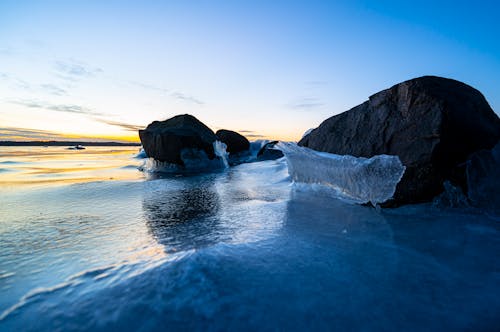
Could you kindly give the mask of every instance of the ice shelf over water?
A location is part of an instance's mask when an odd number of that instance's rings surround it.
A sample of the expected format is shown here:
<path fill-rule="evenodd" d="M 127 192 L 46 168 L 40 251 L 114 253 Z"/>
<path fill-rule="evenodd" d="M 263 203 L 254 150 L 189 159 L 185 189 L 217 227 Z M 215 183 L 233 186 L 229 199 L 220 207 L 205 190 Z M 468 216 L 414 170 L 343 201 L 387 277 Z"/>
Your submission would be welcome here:
<path fill-rule="evenodd" d="M 358 158 L 348 155 L 344 156 L 315 151 L 304 147 L 300 147 L 293 143 L 280 142 L 277 146 L 285 155 L 290 175 L 293 181 L 300 183 L 319 184 L 331 188 L 341 198 L 356 203 L 369 203 L 376 204 L 385 202 L 393 196 L 397 185 L 404 173 L 405 169 L 398 156 L 380 155 L 369 158 Z"/>

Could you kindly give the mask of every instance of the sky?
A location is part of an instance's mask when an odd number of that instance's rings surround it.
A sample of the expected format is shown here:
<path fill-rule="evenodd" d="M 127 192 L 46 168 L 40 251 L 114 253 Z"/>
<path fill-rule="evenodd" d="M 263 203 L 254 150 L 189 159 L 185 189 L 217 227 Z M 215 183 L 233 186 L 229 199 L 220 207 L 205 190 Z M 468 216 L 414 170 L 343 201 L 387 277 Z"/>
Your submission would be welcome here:
<path fill-rule="evenodd" d="M 222 128 L 239 131 L 251 140 L 262 138 L 298 140 L 307 129 L 318 126 L 326 118 L 347 110 L 367 100 L 370 95 L 403 81 L 425 75 L 436 75 L 460 80 L 480 90 L 498 115 L 500 108 L 499 80 L 500 76 L 500 24 L 497 19 L 500 8 L 496 1 L 288 1 L 52 1 L 0 0 L 0 140 L 65 140 L 74 139 L 138 141 L 137 130 L 156 120 L 163 120 L 178 114 L 191 113 L 215 131 Z"/>

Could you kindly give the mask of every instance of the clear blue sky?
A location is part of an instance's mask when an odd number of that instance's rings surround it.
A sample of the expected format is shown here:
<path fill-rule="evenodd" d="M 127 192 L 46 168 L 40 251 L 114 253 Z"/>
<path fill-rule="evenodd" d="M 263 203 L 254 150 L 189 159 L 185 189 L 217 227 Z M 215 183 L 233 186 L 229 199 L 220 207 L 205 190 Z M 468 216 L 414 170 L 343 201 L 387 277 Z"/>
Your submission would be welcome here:
<path fill-rule="evenodd" d="M 438 75 L 463 81 L 481 90 L 498 115 L 500 108 L 500 25 L 498 21 L 500 6 L 494 1 L 175 1 L 2 1 L 0 5 L 0 139 L 13 139 L 79 137 L 134 138 L 136 128 L 158 119 L 164 119 L 180 113 L 191 113 L 214 129 L 225 128 L 242 131 L 251 138 L 266 137 L 298 140 L 304 131 L 330 116 L 346 110 L 366 100 L 370 95 L 404 80 L 424 75 Z"/>

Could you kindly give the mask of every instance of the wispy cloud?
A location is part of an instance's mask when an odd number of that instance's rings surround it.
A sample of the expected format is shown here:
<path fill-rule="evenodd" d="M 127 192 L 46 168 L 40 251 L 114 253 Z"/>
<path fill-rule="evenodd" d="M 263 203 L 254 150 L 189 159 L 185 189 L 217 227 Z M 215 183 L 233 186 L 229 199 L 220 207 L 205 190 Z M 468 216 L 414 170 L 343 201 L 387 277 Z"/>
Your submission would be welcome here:
<path fill-rule="evenodd" d="M 245 137 L 250 138 L 262 138 L 266 137 L 264 135 L 256 134 L 248 134 L 244 135 Z"/>
<path fill-rule="evenodd" d="M 308 97 L 306 98 L 302 98 L 293 102 L 288 105 L 289 108 L 300 110 L 309 110 L 319 108 L 324 106 L 326 105 L 319 100 L 319 99 L 312 97 Z"/>
<path fill-rule="evenodd" d="M 67 95 L 67 91 L 64 89 L 53 84 L 41 84 L 40 87 L 41 89 L 50 94 L 57 96 L 63 96 Z"/>
<path fill-rule="evenodd" d="M 119 127 L 127 131 L 131 131 L 136 132 L 141 129 L 145 129 L 145 126 L 131 124 L 123 122 L 99 118 L 93 118 L 96 120 L 102 123 L 104 123 L 110 125 Z"/>
<path fill-rule="evenodd" d="M 178 100 L 182 101 L 196 104 L 201 105 L 205 104 L 204 102 L 192 96 L 179 92 L 174 92 L 170 94 L 170 96 Z"/>
<path fill-rule="evenodd" d="M 10 56 L 15 54 L 14 50 L 11 48 L 4 47 L 0 47 L 0 55 L 6 56 Z"/>
<path fill-rule="evenodd" d="M 306 81 L 305 84 L 309 86 L 324 86 L 328 84 L 328 82 L 327 81 L 317 80 L 312 80 L 310 81 Z"/>
<path fill-rule="evenodd" d="M 30 90 L 32 89 L 31 85 L 27 82 L 11 74 L 4 72 L 0 72 L 0 79 L 1 79 L 8 82 L 14 89 Z"/>
<path fill-rule="evenodd" d="M 42 92 L 57 96 L 64 96 L 68 94 L 67 90 L 57 85 L 48 83 L 36 85 L 31 84 L 24 80 L 11 74 L 4 72 L 0 72 L 0 80 L 6 81 L 13 88 L 17 90 L 21 89 L 26 91 L 35 92 L 38 94 Z"/>
<path fill-rule="evenodd" d="M 51 104 L 51 103 L 34 100 L 29 100 L 24 99 L 20 100 L 12 100 L 8 102 L 14 104 L 24 106 L 29 108 L 40 109 L 44 109 L 52 111 L 61 112 L 80 114 L 98 116 L 105 115 L 102 113 L 96 112 L 89 108 L 83 106 L 71 104 Z"/>
<path fill-rule="evenodd" d="M 244 136 L 248 138 L 263 138 L 266 136 L 258 134 L 254 131 L 250 130 L 238 130 L 237 132 Z"/>
<path fill-rule="evenodd" d="M 0 140 L 15 140 L 19 139 L 30 140 L 42 140 L 61 139 L 65 139 L 64 135 L 55 132 L 40 130 L 23 128 L 11 127 L 0 127 Z"/>
<path fill-rule="evenodd" d="M 55 61 L 53 66 L 59 77 L 71 81 L 77 81 L 83 78 L 92 77 L 104 71 L 100 68 L 91 66 L 87 64 L 80 61 L 75 60 L 71 60 L 63 61 L 59 60 Z"/>
<path fill-rule="evenodd" d="M 129 81 L 128 83 L 142 88 L 148 90 L 158 92 L 162 94 L 165 94 L 176 100 L 184 102 L 189 103 L 200 105 L 204 105 L 205 102 L 191 95 L 181 92 L 177 91 L 173 91 L 173 89 L 166 88 L 150 84 L 140 82 L 136 81 Z"/>
<path fill-rule="evenodd" d="M 153 85 L 139 82 L 133 81 L 129 81 L 130 84 L 143 88 L 143 89 L 155 91 L 163 93 L 167 93 L 171 90 Z"/>
<path fill-rule="evenodd" d="M 67 104 L 58 104 L 56 105 L 49 105 L 45 107 L 46 109 L 59 112 L 75 113 L 79 114 L 96 115 L 102 115 L 102 113 L 99 113 L 95 112 L 88 108 L 77 105 Z"/>
<path fill-rule="evenodd" d="M 46 49 L 50 46 L 47 43 L 39 39 L 31 38 L 27 39 L 25 39 L 24 42 L 26 45 L 32 49 L 38 50 L 41 49 Z"/>

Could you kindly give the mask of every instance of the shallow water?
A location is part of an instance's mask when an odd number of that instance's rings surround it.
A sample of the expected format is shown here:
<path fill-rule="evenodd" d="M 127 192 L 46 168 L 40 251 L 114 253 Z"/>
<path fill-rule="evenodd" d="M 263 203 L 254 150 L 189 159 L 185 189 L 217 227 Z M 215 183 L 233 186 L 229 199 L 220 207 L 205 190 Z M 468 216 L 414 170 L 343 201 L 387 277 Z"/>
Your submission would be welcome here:
<path fill-rule="evenodd" d="M 0 149 L 1 168 L 7 170 L 0 173 L 0 331 L 107 330 L 227 330 L 231 329 L 288 330 L 494 330 L 500 326 L 500 220 L 473 208 L 446 208 L 426 204 L 381 211 L 340 201 L 314 186 L 292 186 L 284 160 L 244 164 L 211 174 L 186 176 L 145 176 L 134 168 L 140 161 L 132 158 L 136 150 L 101 148 L 83 153 L 61 149 L 42 155 L 34 148 Z M 46 182 L 35 181 L 43 173 Z"/>

